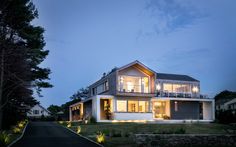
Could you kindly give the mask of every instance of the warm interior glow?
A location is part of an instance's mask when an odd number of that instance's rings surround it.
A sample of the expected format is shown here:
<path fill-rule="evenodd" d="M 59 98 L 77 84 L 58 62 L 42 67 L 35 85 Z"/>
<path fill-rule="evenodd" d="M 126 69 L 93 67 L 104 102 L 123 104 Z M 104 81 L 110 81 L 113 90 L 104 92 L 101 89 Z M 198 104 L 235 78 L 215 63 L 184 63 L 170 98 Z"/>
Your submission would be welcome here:
<path fill-rule="evenodd" d="M 148 93 L 149 91 L 149 77 L 145 77 L 129 76 L 119 76 L 120 81 L 119 83 L 118 90 L 122 92 L 137 92 Z"/>
<path fill-rule="evenodd" d="M 191 91 L 191 87 L 190 89 L 191 85 L 189 84 L 178 84 L 168 83 L 164 83 L 163 86 L 163 91 L 169 92 L 180 93 L 190 93 Z"/>
<path fill-rule="evenodd" d="M 169 109 L 169 101 L 154 101 L 153 104 L 153 108 L 154 118 L 159 118 L 157 119 L 161 118 L 162 120 L 162 118 L 167 119 L 165 118 L 169 117 L 170 113 L 169 115 L 170 112 L 169 111 L 170 107 Z"/>
<path fill-rule="evenodd" d="M 118 100 L 116 101 L 117 105 L 117 111 L 120 112 L 126 112 L 127 110 L 127 101 L 125 100 Z"/>

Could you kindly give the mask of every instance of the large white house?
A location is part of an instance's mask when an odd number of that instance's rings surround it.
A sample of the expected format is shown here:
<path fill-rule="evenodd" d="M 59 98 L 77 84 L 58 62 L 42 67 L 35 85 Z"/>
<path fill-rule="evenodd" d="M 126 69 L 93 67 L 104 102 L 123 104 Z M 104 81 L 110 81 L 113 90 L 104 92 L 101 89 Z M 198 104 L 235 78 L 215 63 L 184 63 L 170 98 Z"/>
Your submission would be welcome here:
<path fill-rule="evenodd" d="M 110 122 L 129 121 L 133 122 L 144 121 L 163 121 L 168 120 L 168 122 L 179 120 L 204 121 L 210 122 L 214 120 L 215 118 L 214 112 L 215 104 L 214 100 L 200 94 L 200 82 L 192 77 L 186 75 L 182 75 L 158 73 L 152 70 L 140 62 L 139 61 L 135 61 L 122 67 L 113 69 L 111 72 L 104 76 L 96 82 L 89 86 L 90 96 L 89 98 L 74 104 L 69 107 L 70 117 L 70 121 L 76 121 L 92 116 L 96 119 L 97 122 Z"/>
<path fill-rule="evenodd" d="M 47 117 L 50 116 L 50 112 L 39 104 L 38 104 L 34 106 L 27 112 L 27 116 L 33 118 L 39 118 L 43 116 Z"/>

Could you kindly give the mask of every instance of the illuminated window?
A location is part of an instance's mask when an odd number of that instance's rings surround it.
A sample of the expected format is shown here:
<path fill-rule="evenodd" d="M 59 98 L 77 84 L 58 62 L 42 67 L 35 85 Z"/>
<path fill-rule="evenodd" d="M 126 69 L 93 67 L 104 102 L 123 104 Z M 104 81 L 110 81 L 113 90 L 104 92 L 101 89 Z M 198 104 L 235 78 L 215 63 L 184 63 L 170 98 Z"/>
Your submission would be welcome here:
<path fill-rule="evenodd" d="M 172 84 L 168 84 L 167 83 L 163 84 L 163 90 L 165 91 L 172 92 L 173 91 Z"/>
<path fill-rule="evenodd" d="M 127 101 L 125 100 L 118 100 L 116 101 L 117 105 L 117 111 L 120 112 L 127 112 Z"/>
<path fill-rule="evenodd" d="M 148 112 L 149 110 L 149 102 L 147 101 L 139 101 L 139 112 Z"/>
<path fill-rule="evenodd" d="M 191 85 L 189 84 L 178 84 L 164 83 L 163 86 L 163 90 L 168 92 L 183 93 L 190 93 L 191 91 Z"/>
<path fill-rule="evenodd" d="M 138 101 L 128 101 L 128 112 L 138 112 Z"/>
<path fill-rule="evenodd" d="M 119 76 L 119 83 L 118 90 L 122 92 L 139 92 L 148 93 L 149 91 L 149 79 L 148 77 L 144 77 L 128 76 Z"/>

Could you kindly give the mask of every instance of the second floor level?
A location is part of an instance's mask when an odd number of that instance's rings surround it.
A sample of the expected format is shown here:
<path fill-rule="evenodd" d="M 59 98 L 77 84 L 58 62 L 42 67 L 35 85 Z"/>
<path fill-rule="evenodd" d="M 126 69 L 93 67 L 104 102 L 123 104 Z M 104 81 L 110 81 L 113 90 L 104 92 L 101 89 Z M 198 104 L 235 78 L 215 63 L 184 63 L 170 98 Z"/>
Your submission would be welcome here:
<path fill-rule="evenodd" d="M 185 75 L 167 74 L 161 73 L 157 73 L 138 61 L 135 61 L 122 67 L 113 69 L 112 71 L 90 86 L 89 85 L 90 93 L 90 97 L 99 94 L 105 94 L 123 96 L 133 96 L 154 97 L 158 96 L 163 97 L 184 97 L 189 98 L 193 97 L 196 98 L 200 97 L 200 82 L 192 77 Z"/>

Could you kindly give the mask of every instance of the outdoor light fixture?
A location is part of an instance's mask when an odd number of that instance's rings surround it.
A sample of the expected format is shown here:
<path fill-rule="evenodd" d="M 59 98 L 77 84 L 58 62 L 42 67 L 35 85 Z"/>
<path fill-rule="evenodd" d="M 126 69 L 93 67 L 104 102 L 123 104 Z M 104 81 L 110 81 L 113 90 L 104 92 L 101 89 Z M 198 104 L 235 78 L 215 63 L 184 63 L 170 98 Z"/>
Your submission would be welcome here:
<path fill-rule="evenodd" d="M 158 84 L 157 83 L 156 88 L 159 92 L 161 89 L 161 88 L 160 84 Z"/>
<path fill-rule="evenodd" d="M 195 94 L 196 93 L 198 92 L 198 87 L 196 86 L 194 86 L 192 90 Z"/>

